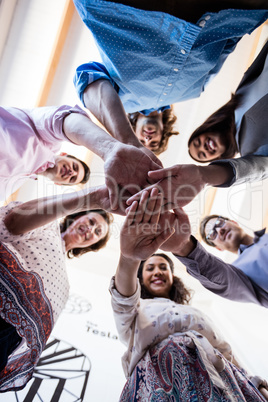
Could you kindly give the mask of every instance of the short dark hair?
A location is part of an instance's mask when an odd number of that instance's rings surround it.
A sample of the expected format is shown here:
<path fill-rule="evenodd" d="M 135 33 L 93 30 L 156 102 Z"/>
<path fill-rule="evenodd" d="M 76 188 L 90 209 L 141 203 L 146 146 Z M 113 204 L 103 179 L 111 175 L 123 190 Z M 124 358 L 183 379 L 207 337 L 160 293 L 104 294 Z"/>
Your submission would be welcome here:
<path fill-rule="evenodd" d="M 72 155 L 68 154 L 69 155 L 65 155 L 68 157 L 76 160 L 80 162 L 82 165 L 84 169 L 84 174 L 83 178 L 79 184 L 84 184 L 88 182 L 90 175 L 90 169 L 86 163 L 80 159 Z"/>
<path fill-rule="evenodd" d="M 227 221 L 230 220 L 229 218 L 221 216 L 222 215 L 211 214 L 213 215 L 208 215 L 203 218 L 200 223 L 200 227 L 199 228 L 200 234 L 204 242 L 210 246 L 215 247 L 216 247 L 214 243 L 206 238 L 205 228 L 209 220 L 210 221 L 212 219 L 216 219 L 220 216 L 222 218 Z"/>
<path fill-rule="evenodd" d="M 170 108 L 165 110 L 162 112 L 163 126 L 163 131 L 161 140 L 158 149 L 153 151 L 156 155 L 158 155 L 165 151 L 167 149 L 169 138 L 173 135 L 178 135 L 179 133 L 180 132 L 174 130 L 173 127 L 177 119 L 177 117 L 174 113 L 172 105 Z M 128 114 L 128 117 L 134 131 L 136 130 L 136 126 L 137 120 L 140 114 L 139 112 L 135 112 L 135 113 Z"/>
<path fill-rule="evenodd" d="M 192 292 L 186 288 L 184 284 L 180 278 L 176 276 L 173 276 L 173 282 L 169 297 L 173 301 L 179 304 L 188 304 L 190 301 L 192 296 Z M 150 293 L 143 284 L 142 278 L 142 274 L 144 265 L 148 259 L 141 261 L 139 268 L 137 276 L 138 276 L 141 287 L 141 299 L 153 299 L 155 296 Z M 164 258 L 168 262 L 171 269 L 172 274 L 174 274 L 174 264 L 170 257 L 163 253 L 156 253 L 149 257 L 150 258 L 153 256 L 158 256 Z"/>
<path fill-rule="evenodd" d="M 91 212 L 94 212 L 100 214 L 108 224 L 108 232 L 104 237 L 94 244 L 90 246 L 82 248 L 76 248 L 72 249 L 67 252 L 67 257 L 69 258 L 78 257 L 88 252 L 93 251 L 97 251 L 102 248 L 106 245 L 109 239 L 110 235 L 110 225 L 113 221 L 113 215 L 104 210 L 100 209 L 93 210 L 87 210 L 82 212 L 74 213 L 69 215 L 64 218 L 60 225 L 60 230 L 63 234 L 69 226 L 78 218 Z"/>
<path fill-rule="evenodd" d="M 241 102 L 241 95 L 236 95 L 232 94 L 230 101 L 228 102 L 207 118 L 203 124 L 201 125 L 193 132 L 188 141 L 188 152 L 192 159 L 197 160 L 190 154 L 189 147 L 193 140 L 202 134 L 211 132 L 215 132 L 220 133 L 221 139 L 225 145 L 226 149 L 222 155 L 214 159 L 229 159 L 234 157 L 238 151 L 238 148 L 235 137 L 236 131 L 235 117 L 234 112 Z M 208 163 L 205 161 L 196 160 L 202 163 Z"/>

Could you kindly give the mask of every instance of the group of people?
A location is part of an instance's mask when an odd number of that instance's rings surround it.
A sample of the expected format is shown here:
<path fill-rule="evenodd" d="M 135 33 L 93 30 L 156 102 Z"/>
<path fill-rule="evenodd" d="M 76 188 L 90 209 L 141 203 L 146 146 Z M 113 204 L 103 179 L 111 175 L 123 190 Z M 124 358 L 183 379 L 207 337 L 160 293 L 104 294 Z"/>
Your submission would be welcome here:
<path fill-rule="evenodd" d="M 171 252 L 186 266 L 188 273 L 196 278 L 210 291 L 235 301 L 252 302 L 268 308 L 267 236 L 264 229 L 250 236 L 234 222 L 225 217 L 214 215 L 206 217 L 201 224 L 201 235 L 206 244 L 240 254 L 234 264 L 227 264 L 210 253 L 192 236 L 189 220 L 183 209 L 206 185 L 225 187 L 249 181 L 265 179 L 268 175 L 268 139 L 265 133 L 267 93 L 267 42 L 247 72 L 230 101 L 211 116 L 189 138 L 189 153 L 196 162 L 212 162 L 206 166 L 191 164 L 164 168 L 157 155 L 166 150 L 170 136 L 177 135 L 172 104 L 199 96 L 209 82 L 218 72 L 243 35 L 250 33 L 268 19 L 268 0 L 224 0 L 217 2 L 191 0 L 188 9 L 179 1 L 139 1 L 74 0 L 78 13 L 93 35 L 99 48 L 103 63 L 92 61 L 77 67 L 74 83 L 83 106 L 97 118 L 104 128 L 94 123 L 80 106 L 45 107 L 32 110 L 0 107 L 1 174 L 0 179 L 2 199 L 6 199 L 27 179 L 43 175 L 62 185 L 73 185 L 87 182 L 91 171 L 84 162 L 71 155 L 58 154 L 63 140 L 86 147 L 104 160 L 105 182 L 102 186 L 83 189 L 77 192 L 41 198 L 24 203 L 14 202 L 0 208 L 0 392 L 22 389 L 29 380 L 55 323 L 67 300 L 69 286 L 65 265 L 65 254 L 70 258 L 104 247 L 108 240 L 112 213 L 126 215 L 120 238 L 120 260 L 110 288 L 115 319 L 120 339 L 128 346 L 122 361 L 127 380 L 120 401 L 243 401 L 268 401 L 268 384 L 263 378 L 248 376 L 236 359 L 229 345 L 207 317 L 198 310 L 190 306 L 191 293 L 174 273 L 173 261 L 161 251 Z M 242 157 L 234 158 L 239 151 Z"/>

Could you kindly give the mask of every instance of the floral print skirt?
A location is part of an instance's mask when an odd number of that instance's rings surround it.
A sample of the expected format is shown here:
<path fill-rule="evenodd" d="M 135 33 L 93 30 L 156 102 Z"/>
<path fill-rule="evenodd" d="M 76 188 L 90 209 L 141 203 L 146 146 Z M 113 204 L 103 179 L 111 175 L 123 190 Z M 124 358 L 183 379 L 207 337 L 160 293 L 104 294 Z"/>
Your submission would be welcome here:
<path fill-rule="evenodd" d="M 127 381 L 120 397 L 120 402 L 128 402 L 132 401 L 143 402 L 147 402 L 151 401 L 156 402 L 205 402 L 209 401 L 214 402 L 255 402 L 260 401 L 264 402 L 265 400 L 243 372 L 224 358 L 225 367 L 220 376 L 225 386 L 224 390 L 213 385 L 197 348 L 188 348 L 183 341 L 183 336 L 175 335 L 171 335 L 166 339 L 149 349 L 137 365 L 131 376 Z"/>

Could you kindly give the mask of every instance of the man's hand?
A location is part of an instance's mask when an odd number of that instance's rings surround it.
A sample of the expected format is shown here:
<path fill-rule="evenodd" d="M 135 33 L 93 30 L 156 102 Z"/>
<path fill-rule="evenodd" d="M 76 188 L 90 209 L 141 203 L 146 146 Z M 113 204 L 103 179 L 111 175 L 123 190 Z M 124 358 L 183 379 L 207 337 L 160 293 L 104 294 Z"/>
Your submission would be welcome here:
<path fill-rule="evenodd" d="M 191 233 L 191 228 L 190 224 L 189 219 L 186 213 L 180 208 L 172 212 L 168 211 L 163 213 L 160 218 L 159 223 L 161 229 L 165 229 L 169 227 L 174 227 L 175 230 L 172 236 L 165 242 L 161 246 L 162 251 L 168 251 L 174 254 L 179 255 L 187 255 L 191 252 L 193 247 L 192 243 L 190 239 Z"/>
<path fill-rule="evenodd" d="M 112 210 L 122 209 L 122 205 L 120 205 L 121 199 L 125 200 L 126 194 L 131 195 L 135 194 L 142 189 L 150 185 L 149 179 L 147 175 L 148 171 L 159 169 L 159 165 L 154 162 L 142 151 L 136 147 L 127 145 L 117 142 L 113 147 L 105 161 L 104 167 L 105 169 L 105 178 L 107 189 L 108 187 L 110 201 Z"/>

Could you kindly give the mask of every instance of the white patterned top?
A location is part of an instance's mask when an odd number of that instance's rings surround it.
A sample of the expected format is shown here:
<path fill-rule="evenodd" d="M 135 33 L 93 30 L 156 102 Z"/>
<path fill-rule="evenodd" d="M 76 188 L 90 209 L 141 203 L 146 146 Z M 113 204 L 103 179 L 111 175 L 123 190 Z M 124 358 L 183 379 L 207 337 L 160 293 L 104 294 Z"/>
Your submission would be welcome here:
<path fill-rule="evenodd" d="M 13 202 L 1 208 L 0 209 L 0 240 L 16 257 L 25 271 L 33 272 L 39 275 L 44 289 L 45 294 L 50 302 L 52 310 L 54 323 L 57 319 L 65 304 L 68 298 L 69 288 L 69 283 L 66 271 L 64 248 L 60 233 L 59 225 L 56 221 L 22 235 L 13 235 L 9 233 L 3 221 L 5 217 L 11 209 L 20 204 L 19 202 Z"/>
<path fill-rule="evenodd" d="M 178 304 L 168 298 L 140 299 L 140 285 L 137 278 L 137 291 L 131 297 L 124 297 L 115 289 L 114 278 L 112 278 L 109 290 L 112 296 L 112 306 L 119 335 L 120 340 L 127 346 L 127 350 L 122 359 L 122 364 L 126 377 L 129 377 L 137 364 L 146 352 L 149 347 L 158 343 L 172 334 L 176 333 L 185 334 L 198 348 L 203 358 L 205 365 L 210 372 L 212 380 L 216 383 L 220 381 L 216 371 L 213 367 L 214 363 L 210 356 L 215 355 L 213 347 L 222 353 L 227 360 L 232 361 L 232 351 L 230 345 L 224 340 L 222 336 L 215 328 L 211 320 L 202 312 L 192 306 Z"/>

